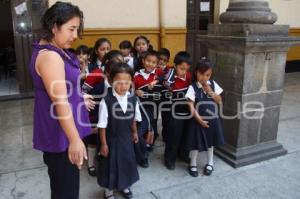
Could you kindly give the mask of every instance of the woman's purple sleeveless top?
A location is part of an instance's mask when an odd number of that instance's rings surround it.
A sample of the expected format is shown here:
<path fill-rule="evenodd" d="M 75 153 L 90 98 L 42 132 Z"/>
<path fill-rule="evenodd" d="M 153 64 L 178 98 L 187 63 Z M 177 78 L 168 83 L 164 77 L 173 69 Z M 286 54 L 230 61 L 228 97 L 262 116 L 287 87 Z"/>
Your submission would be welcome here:
<path fill-rule="evenodd" d="M 46 152 L 62 152 L 67 150 L 69 143 L 64 131 L 61 127 L 57 118 L 55 108 L 46 90 L 42 80 L 35 70 L 35 62 L 40 50 L 49 50 L 57 52 L 63 60 L 65 65 L 65 76 L 68 94 L 68 100 L 72 108 L 73 118 L 78 131 L 81 138 L 83 138 L 91 133 L 91 130 L 88 115 L 81 92 L 79 74 L 80 76 L 79 62 L 76 56 L 70 52 L 64 51 L 52 45 L 47 44 L 45 45 L 41 45 L 34 42 L 30 66 L 30 70 L 33 81 L 35 97 L 34 106 L 33 142 L 33 148 Z"/>

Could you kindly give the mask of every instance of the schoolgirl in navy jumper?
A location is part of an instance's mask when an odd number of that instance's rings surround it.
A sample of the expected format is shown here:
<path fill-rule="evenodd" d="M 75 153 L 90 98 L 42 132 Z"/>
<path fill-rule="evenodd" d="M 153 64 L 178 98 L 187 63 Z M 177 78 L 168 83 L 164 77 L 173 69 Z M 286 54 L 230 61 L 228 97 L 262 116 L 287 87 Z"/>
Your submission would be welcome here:
<path fill-rule="evenodd" d="M 168 88 L 163 88 L 161 92 L 161 99 L 159 107 L 159 110 L 161 114 L 162 124 L 162 136 L 164 143 L 165 141 L 166 133 L 169 117 L 170 110 L 171 106 L 171 93 L 170 93 Z M 171 68 L 168 64 L 170 57 L 170 52 L 169 50 L 165 48 L 161 48 L 158 52 L 159 59 L 158 64 L 158 69 L 159 67 L 162 71 L 163 70 L 165 76 L 167 76 Z"/>
<path fill-rule="evenodd" d="M 187 125 L 188 120 L 190 119 L 189 115 L 188 102 L 185 97 L 185 95 L 191 83 L 191 75 L 189 71 L 191 61 L 189 53 L 182 51 L 177 53 L 174 60 L 174 68 L 170 69 L 169 73 L 166 78 L 164 85 L 167 86 L 172 93 L 172 99 L 171 97 L 172 104 L 171 111 L 169 115 L 168 128 L 167 127 L 165 151 L 164 155 L 165 159 L 165 166 L 171 170 L 175 169 L 175 163 L 177 155 L 183 155 L 183 146 L 185 138 L 185 132 Z"/>
<path fill-rule="evenodd" d="M 133 78 L 133 70 L 125 63 L 119 63 L 111 67 L 109 79 L 113 88 L 108 88 L 108 94 L 100 101 L 98 129 L 99 129 L 101 144 L 99 155 L 100 154 L 98 170 L 98 184 L 105 189 L 104 197 L 112 199 L 113 197 L 113 189 L 120 190 L 125 198 L 132 198 L 132 194 L 130 187 L 132 184 L 139 180 L 133 144 L 138 142 L 138 137 L 136 123 L 137 121 L 141 121 L 141 116 L 137 100 L 135 95 L 130 94 L 129 90 L 130 90 Z"/>
<path fill-rule="evenodd" d="M 142 110 L 142 115 L 143 121 L 138 125 L 138 129 L 139 135 L 141 139 L 139 140 L 143 141 L 143 137 L 150 132 L 154 133 L 154 139 L 153 144 L 147 142 L 148 151 L 152 151 L 155 140 L 158 136 L 157 128 L 158 106 L 161 96 L 162 82 L 164 75 L 163 71 L 157 68 L 158 57 L 156 51 L 150 51 L 145 54 L 143 61 L 144 68 L 135 73 L 134 82 L 135 84 L 136 94 L 141 102 Z M 143 167 L 148 167 L 147 153 L 145 152 L 144 156 L 137 161 Z"/>
<path fill-rule="evenodd" d="M 136 37 L 134 41 L 134 45 L 133 54 L 134 58 L 133 62 L 134 66 L 134 71 L 136 72 L 143 68 L 143 61 L 144 53 L 148 51 L 149 50 L 153 50 L 151 45 L 150 44 L 150 40 L 148 40 L 148 38 L 142 35 L 137 37 Z"/>
<path fill-rule="evenodd" d="M 111 43 L 108 39 L 104 38 L 100 38 L 95 42 L 93 51 L 92 52 L 90 59 L 90 63 L 88 67 L 89 72 L 92 72 L 94 69 L 101 68 L 103 72 L 104 70 L 104 65 L 102 64 L 104 56 L 111 50 Z"/>
<path fill-rule="evenodd" d="M 93 96 L 96 103 L 94 109 L 89 112 L 89 117 L 93 130 L 94 134 L 91 135 L 85 138 L 85 143 L 87 144 L 88 154 L 88 173 L 92 176 L 96 176 L 96 169 L 94 164 L 94 160 L 96 152 L 96 147 L 99 143 L 98 144 L 99 140 L 96 126 L 98 122 L 99 103 L 105 94 L 108 87 L 110 87 L 106 77 L 109 76 L 110 68 L 112 64 L 116 62 L 118 63 L 123 62 L 123 58 L 120 52 L 116 50 L 112 50 L 104 56 L 102 65 L 106 65 L 104 73 L 101 68 L 97 68 L 92 71 L 87 77 L 82 87 L 83 92 L 89 94 Z"/>
<path fill-rule="evenodd" d="M 194 81 L 187 91 L 186 97 L 189 101 L 190 111 L 193 117 L 188 126 L 187 136 L 186 143 L 186 149 L 190 151 L 190 156 L 191 160 L 189 168 L 189 172 L 191 176 L 196 177 L 198 176 L 197 165 L 197 159 L 198 151 L 207 151 L 207 163 L 204 168 L 204 175 L 211 175 L 214 169 L 213 154 L 214 147 L 224 144 L 224 138 L 223 131 L 219 117 L 218 113 L 217 115 L 218 104 L 222 103 L 222 99 L 220 95 L 223 91 L 223 90 L 214 80 L 210 79 L 213 71 L 212 68 L 212 63 L 206 58 L 202 58 L 195 67 L 193 71 Z"/>

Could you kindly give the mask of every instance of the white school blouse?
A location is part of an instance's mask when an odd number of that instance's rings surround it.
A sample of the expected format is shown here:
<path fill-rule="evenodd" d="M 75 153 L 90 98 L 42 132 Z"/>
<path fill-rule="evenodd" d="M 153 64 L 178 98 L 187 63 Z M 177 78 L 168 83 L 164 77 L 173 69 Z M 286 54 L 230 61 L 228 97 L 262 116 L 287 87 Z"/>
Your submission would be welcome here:
<path fill-rule="evenodd" d="M 98 123 L 97 126 L 99 128 L 106 128 L 108 123 L 108 112 L 106 104 L 104 99 L 102 99 L 99 105 Z M 116 97 L 119 104 L 120 104 L 121 108 L 124 113 L 127 111 L 128 99 L 128 95 L 130 95 L 130 92 L 128 92 L 123 96 L 118 95 L 114 89 L 112 89 L 112 95 Z M 135 121 L 139 121 L 138 122 L 142 121 L 141 113 L 139 108 L 138 101 L 135 106 Z"/>
<path fill-rule="evenodd" d="M 128 56 L 124 57 L 125 64 L 126 62 L 133 70 L 134 66 L 134 58 L 131 56 Z"/>
<path fill-rule="evenodd" d="M 190 85 L 187 92 L 185 96 L 186 98 L 192 101 L 195 101 L 195 91 L 192 85 Z M 220 95 L 223 91 L 223 89 L 214 81 L 213 80 L 214 88 L 214 92 L 216 95 Z M 201 83 L 197 82 L 196 84 L 198 88 L 202 88 L 202 87 Z M 208 83 L 206 84 L 211 85 L 211 82 L 209 81 L 206 82 Z"/>

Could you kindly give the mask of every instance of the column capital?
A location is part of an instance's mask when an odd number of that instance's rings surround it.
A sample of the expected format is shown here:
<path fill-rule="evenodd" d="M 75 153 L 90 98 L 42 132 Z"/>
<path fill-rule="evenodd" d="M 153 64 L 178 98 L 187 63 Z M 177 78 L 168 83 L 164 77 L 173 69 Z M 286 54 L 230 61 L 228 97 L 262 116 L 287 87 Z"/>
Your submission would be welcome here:
<path fill-rule="evenodd" d="M 271 11 L 268 0 L 230 0 L 229 5 L 229 6 L 226 11 L 220 15 L 220 19 L 221 23 L 230 23 L 251 24 L 274 24 L 277 20 L 277 15 Z"/>

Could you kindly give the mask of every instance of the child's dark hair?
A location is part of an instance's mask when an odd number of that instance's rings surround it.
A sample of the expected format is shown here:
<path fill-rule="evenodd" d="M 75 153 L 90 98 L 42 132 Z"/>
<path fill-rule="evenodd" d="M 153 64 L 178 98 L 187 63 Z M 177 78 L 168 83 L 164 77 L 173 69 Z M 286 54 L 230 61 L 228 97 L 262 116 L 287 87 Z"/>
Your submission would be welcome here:
<path fill-rule="evenodd" d="M 159 57 L 161 55 L 162 55 L 166 56 L 169 60 L 170 56 L 170 51 L 166 48 L 161 48 L 158 52 Z"/>
<path fill-rule="evenodd" d="M 89 55 L 91 56 L 94 50 L 94 47 L 90 47 L 89 50 Z"/>
<path fill-rule="evenodd" d="M 105 71 L 106 73 L 110 73 L 110 68 L 112 67 L 108 66 L 109 61 L 110 62 L 120 63 L 124 61 L 118 59 L 118 57 L 122 57 L 122 53 L 120 51 L 116 50 L 113 50 L 109 52 L 104 56 L 102 63 L 102 66 L 105 66 Z"/>
<path fill-rule="evenodd" d="M 148 50 L 150 51 L 143 52 L 141 56 L 142 56 L 142 59 L 144 59 L 148 57 L 149 56 L 155 56 L 158 60 L 159 58 L 157 51 L 153 50 Z"/>
<path fill-rule="evenodd" d="M 175 55 L 174 62 L 175 66 L 183 63 L 186 63 L 190 65 L 191 63 L 191 58 L 189 53 L 185 51 L 181 51 L 179 52 Z"/>
<path fill-rule="evenodd" d="M 111 82 L 113 82 L 114 77 L 118 74 L 121 73 L 126 73 L 130 75 L 132 80 L 134 76 L 134 72 L 130 66 L 126 63 L 113 63 L 111 66 L 111 70 L 109 75 L 110 81 Z"/>
<path fill-rule="evenodd" d="M 138 40 L 142 39 L 143 40 L 147 43 L 149 47 L 148 48 L 149 51 L 153 50 L 153 46 L 150 44 L 150 40 L 145 36 L 141 35 L 135 38 L 133 48 L 134 46 L 133 51 L 134 56 L 137 56 L 137 52 L 135 48 L 138 41 Z"/>
<path fill-rule="evenodd" d="M 77 47 L 75 51 L 76 55 L 85 54 L 89 54 L 89 48 L 85 45 L 81 45 Z"/>
<path fill-rule="evenodd" d="M 198 72 L 200 72 L 202 74 L 206 72 L 208 70 L 213 68 L 213 65 L 211 61 L 205 57 L 202 57 L 197 63 L 195 67 L 193 69 L 193 79 L 194 81 L 198 80 L 196 78 Z"/>
<path fill-rule="evenodd" d="M 80 24 L 78 30 L 78 36 L 80 37 L 83 31 L 83 25 L 84 27 L 83 20 L 83 13 L 79 8 L 79 7 L 69 3 L 57 1 L 54 5 L 47 9 L 45 13 L 41 19 L 42 29 L 42 33 L 41 38 L 49 42 L 53 39 L 54 35 L 52 32 L 52 30 L 55 25 L 59 28 L 64 24 L 66 23 L 74 17 L 79 17 L 80 19 Z"/>
<path fill-rule="evenodd" d="M 141 35 L 137 37 L 136 37 L 134 41 L 134 48 L 136 45 L 138 40 L 143 39 L 141 40 L 147 41 L 145 42 L 149 45 L 150 44 L 150 40 L 147 40 L 149 39 L 145 36 Z"/>
<path fill-rule="evenodd" d="M 108 43 L 111 47 L 111 42 L 106 38 L 102 38 L 98 39 L 95 43 L 91 56 L 91 62 L 94 63 L 98 60 L 97 59 L 98 55 L 97 56 L 96 52 L 100 46 L 104 44 L 104 43 Z"/>
<path fill-rule="evenodd" d="M 129 40 L 126 40 L 122 41 L 119 45 L 119 49 L 132 49 L 132 45 L 130 41 Z"/>

